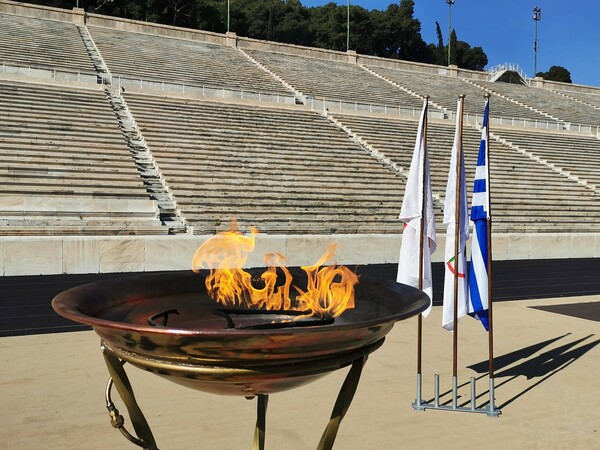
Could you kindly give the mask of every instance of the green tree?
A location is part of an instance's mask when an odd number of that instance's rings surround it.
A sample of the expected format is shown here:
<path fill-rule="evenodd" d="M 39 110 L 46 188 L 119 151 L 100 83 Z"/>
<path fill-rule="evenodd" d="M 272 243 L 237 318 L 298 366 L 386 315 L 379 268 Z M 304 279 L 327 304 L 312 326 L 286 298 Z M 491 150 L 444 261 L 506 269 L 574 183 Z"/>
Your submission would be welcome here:
<path fill-rule="evenodd" d="M 553 81 L 568 83 L 572 83 L 571 75 L 569 71 L 565 68 L 561 66 L 551 66 L 548 72 L 538 72 L 535 76 L 541 77 L 546 80 Z"/>
<path fill-rule="evenodd" d="M 313 45 L 317 47 L 343 51 L 346 50 L 346 8 L 338 6 L 337 4 L 331 2 L 323 6 L 310 8 L 310 24 L 311 32 L 314 37 Z"/>
<path fill-rule="evenodd" d="M 488 64 L 488 60 L 487 56 L 481 47 L 472 47 L 467 43 L 457 39 L 456 31 L 453 29 L 450 37 L 451 51 L 450 49 L 451 57 L 451 64 L 456 64 L 458 67 L 471 70 L 476 70 L 481 71 Z"/>
<path fill-rule="evenodd" d="M 299 0 L 230 0 L 230 29 L 239 35 L 288 43 L 345 51 L 347 35 L 347 7 L 331 2 L 322 6 L 309 8 L 302 5 Z M 426 44 L 421 35 L 421 22 L 414 17 L 415 0 L 401 0 L 391 4 L 384 10 L 369 10 L 353 4 L 350 9 L 350 48 L 362 54 L 402 59 L 443 65 L 447 64 L 447 51 L 439 23 L 435 23 L 436 27 L 437 43 Z M 227 0 L 79 0 L 79 5 L 87 11 L 131 19 L 193 28 L 222 33 L 227 30 Z M 460 67 L 481 70 L 487 63 L 487 57 L 480 46 L 472 48 L 465 42 L 459 41 L 454 30 L 448 38 L 452 44 L 452 62 Z M 70 9 L 74 6 L 74 0 L 24 0 L 31 3 Z"/>
<path fill-rule="evenodd" d="M 390 4 L 385 11 L 372 10 L 372 16 L 374 32 L 373 40 L 374 42 L 373 50 L 375 55 L 402 59 L 412 61 L 427 61 L 430 57 L 430 53 L 425 42 L 423 40 L 420 32 L 421 26 L 420 21 L 414 18 L 414 0 L 401 0 L 399 4 Z"/>

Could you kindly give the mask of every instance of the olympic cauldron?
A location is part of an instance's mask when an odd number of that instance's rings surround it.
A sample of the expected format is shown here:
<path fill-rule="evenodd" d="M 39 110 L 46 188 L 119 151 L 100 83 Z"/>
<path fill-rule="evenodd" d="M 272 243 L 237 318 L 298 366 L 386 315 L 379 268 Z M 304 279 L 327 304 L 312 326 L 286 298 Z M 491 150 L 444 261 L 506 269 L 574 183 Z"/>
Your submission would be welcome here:
<path fill-rule="evenodd" d="M 206 281 L 211 272 L 201 270 L 194 273 L 150 274 L 84 285 L 61 293 L 53 301 L 53 307 L 60 314 L 72 320 L 90 325 L 101 338 L 104 356 L 111 376 L 107 390 L 107 405 L 113 424 L 132 442 L 145 448 L 157 448 L 146 421 L 138 407 L 123 367 L 125 362 L 191 388 L 212 393 L 259 398 L 258 416 L 254 448 L 264 448 L 264 420 L 268 395 L 303 385 L 339 368 L 352 365 L 334 408 L 334 413 L 318 448 L 331 448 L 341 419 L 349 406 L 358 383 L 367 355 L 379 347 L 395 322 L 418 314 L 428 306 L 429 300 L 421 291 L 398 283 L 362 278 L 354 288 L 354 307 L 347 309 L 336 317 L 288 308 L 271 309 L 242 306 L 233 307 L 216 303 L 209 295 Z M 132 436 L 123 426 L 124 421 L 110 400 L 110 391 L 114 381 L 139 437 Z M 285 269 L 285 273 L 275 271 L 274 286 L 283 286 L 292 275 L 294 285 L 305 286 L 310 282 L 310 272 Z M 260 280 L 264 273 L 249 270 L 251 280 Z"/>

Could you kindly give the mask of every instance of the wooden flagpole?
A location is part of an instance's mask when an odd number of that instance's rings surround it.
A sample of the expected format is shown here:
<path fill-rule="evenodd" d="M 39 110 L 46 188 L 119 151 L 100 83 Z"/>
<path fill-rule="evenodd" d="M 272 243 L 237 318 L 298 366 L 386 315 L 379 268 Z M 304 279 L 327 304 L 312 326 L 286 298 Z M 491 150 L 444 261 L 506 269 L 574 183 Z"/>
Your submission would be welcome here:
<path fill-rule="evenodd" d="M 419 279 L 418 286 L 421 291 L 423 289 L 424 263 L 424 234 L 425 226 L 426 204 L 426 172 L 427 150 L 428 101 L 430 96 L 425 95 L 425 114 L 423 122 L 423 159 L 422 178 L 423 182 L 421 212 L 420 231 L 419 256 Z M 417 378 L 418 382 L 417 387 L 417 405 L 420 406 L 422 399 L 421 393 L 422 361 L 422 324 L 423 320 L 422 313 L 419 313 L 417 321 L 418 332 L 417 341 Z"/>
<path fill-rule="evenodd" d="M 486 133 L 486 139 L 487 147 L 486 151 L 487 165 L 487 179 L 488 211 L 489 217 L 487 220 L 487 237 L 488 243 L 487 256 L 488 288 L 488 347 L 489 369 L 489 409 L 490 413 L 495 412 L 494 395 L 494 371 L 493 332 L 493 309 L 492 286 L 493 279 L 492 274 L 492 235 L 491 194 L 490 157 L 489 135 L 490 123 L 489 105 L 490 93 L 484 95 L 488 111 Z"/>
<path fill-rule="evenodd" d="M 458 299 L 459 261 L 459 245 L 460 231 L 459 227 L 460 223 L 461 201 L 460 195 L 461 189 L 462 166 L 461 162 L 463 157 L 462 153 L 463 145 L 462 139 L 463 127 L 463 109 L 465 94 L 459 94 L 459 104 L 460 116 L 456 118 L 459 120 L 458 135 L 458 142 L 456 166 L 456 192 L 455 215 L 455 236 L 454 259 L 455 268 L 454 273 L 454 297 L 453 326 L 453 380 L 454 384 L 453 388 L 454 394 L 456 390 L 457 364 L 458 330 Z M 453 402 L 456 402 L 456 395 L 454 395 Z"/>

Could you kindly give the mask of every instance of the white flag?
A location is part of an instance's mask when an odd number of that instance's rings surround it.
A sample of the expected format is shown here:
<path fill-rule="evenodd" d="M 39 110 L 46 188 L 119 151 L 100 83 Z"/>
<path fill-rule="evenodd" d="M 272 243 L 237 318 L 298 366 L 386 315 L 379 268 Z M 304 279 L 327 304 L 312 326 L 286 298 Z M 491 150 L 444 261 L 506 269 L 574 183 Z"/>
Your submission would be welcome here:
<path fill-rule="evenodd" d="M 466 254 L 466 243 L 469 237 L 469 227 L 465 178 L 464 157 L 458 162 L 459 145 L 462 141 L 460 125 L 463 112 L 463 101 L 459 99 L 457 108 L 455 137 L 452 152 L 445 200 L 443 224 L 447 226 L 445 254 L 445 274 L 442 326 L 449 331 L 454 331 L 454 290 L 455 272 L 458 272 L 458 319 L 467 313 L 468 293 Z M 456 211 L 457 195 L 456 190 L 457 164 L 460 164 L 459 211 Z M 457 214 L 458 216 L 459 239 L 458 248 L 458 261 L 455 261 L 455 229 Z M 461 156 L 464 154 L 461 147 Z"/>
<path fill-rule="evenodd" d="M 402 237 L 397 278 L 398 282 L 419 288 L 420 252 L 421 232 L 423 236 L 423 249 L 422 289 L 432 301 L 433 294 L 432 287 L 431 256 L 436 249 L 436 233 L 431 186 L 429 164 L 429 159 L 426 154 L 425 122 L 427 118 L 427 100 L 425 100 L 420 121 L 413 155 L 399 219 L 405 224 Z M 425 318 L 431 310 L 431 301 L 428 309 L 422 313 Z M 424 219 L 422 227 L 421 219 L 424 213 Z M 425 202 L 422 201 L 425 194 Z"/>

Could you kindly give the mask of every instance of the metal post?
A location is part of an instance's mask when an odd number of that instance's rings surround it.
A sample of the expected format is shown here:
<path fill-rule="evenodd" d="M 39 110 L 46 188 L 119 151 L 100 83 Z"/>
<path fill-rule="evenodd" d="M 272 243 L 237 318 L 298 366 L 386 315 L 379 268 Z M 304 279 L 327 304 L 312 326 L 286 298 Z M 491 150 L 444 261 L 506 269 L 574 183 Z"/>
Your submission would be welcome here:
<path fill-rule="evenodd" d="M 434 407 L 437 408 L 440 406 L 439 401 L 439 374 L 435 374 L 434 377 Z"/>
<path fill-rule="evenodd" d="M 541 19 L 541 8 L 540 8 L 536 6 L 533 10 L 533 19 L 535 23 L 535 27 L 534 50 L 534 72 L 533 76 L 535 77 L 537 73 L 537 61 L 538 39 L 538 23 Z"/>
<path fill-rule="evenodd" d="M 495 403 L 494 381 L 494 378 L 490 377 L 489 382 L 489 410 L 488 415 L 492 415 L 495 411 L 496 410 Z"/>
<path fill-rule="evenodd" d="M 488 271 L 488 330 L 489 352 L 489 369 L 490 385 L 493 386 L 494 372 L 494 367 L 493 360 L 494 356 L 493 349 L 493 309 L 492 286 L 493 279 L 492 262 L 492 219 L 491 212 L 492 204 L 490 180 L 490 163 L 489 134 L 490 130 L 489 117 L 489 103 L 490 95 L 486 93 L 484 96 L 486 104 L 488 105 L 488 122 L 486 130 L 487 135 L 486 139 L 488 147 L 486 152 L 487 162 L 487 172 L 488 186 L 486 186 L 487 190 L 489 211 L 488 210 L 489 218 L 487 224 L 488 254 L 487 253 Z M 489 395 L 492 395 L 491 390 Z M 492 401 L 490 400 L 490 406 Z"/>
<path fill-rule="evenodd" d="M 476 410 L 476 379 L 473 377 L 471 377 L 471 410 L 474 411 Z"/>
<path fill-rule="evenodd" d="M 456 409 L 457 407 L 457 377 L 455 374 L 452 378 L 452 409 Z"/>
<path fill-rule="evenodd" d="M 348 52 L 350 50 L 349 48 L 350 28 L 350 0 L 348 0 L 347 3 L 347 47 L 346 47 Z"/>
<path fill-rule="evenodd" d="M 231 31 L 230 30 L 230 0 L 227 0 L 227 32 Z"/>
<path fill-rule="evenodd" d="M 449 6 L 449 10 L 448 31 L 448 66 L 450 66 L 451 62 L 451 40 L 450 38 L 452 30 L 451 21 L 451 8 L 455 3 L 456 0 L 446 0 L 446 2 Z"/>
<path fill-rule="evenodd" d="M 425 107 L 423 125 L 423 165 L 421 174 L 423 187 L 422 196 L 420 228 L 419 245 L 419 251 L 418 288 L 423 291 L 423 286 L 424 266 L 423 262 L 424 258 L 425 230 L 426 202 L 427 192 L 426 187 L 427 151 L 427 137 L 428 115 L 428 104 L 429 96 L 425 96 Z M 417 376 L 421 375 L 422 371 L 422 314 L 418 315 L 417 368 Z"/>
<path fill-rule="evenodd" d="M 422 405 L 422 376 L 420 372 L 418 370 L 417 377 L 417 393 L 415 402 L 413 406 L 414 409 L 419 410 L 423 410 Z"/>
<path fill-rule="evenodd" d="M 454 280 L 453 293 L 454 294 L 453 305 L 453 382 L 456 382 L 457 371 L 458 335 L 458 314 L 459 278 L 459 258 L 461 203 L 461 186 L 462 182 L 463 140 L 462 141 L 463 126 L 464 94 L 459 94 L 459 110 L 460 114 L 457 116 L 458 126 L 458 145 L 456 159 L 456 184 L 455 191 L 456 195 L 455 206 L 455 228 L 454 262 L 455 266 L 454 275 Z"/>

